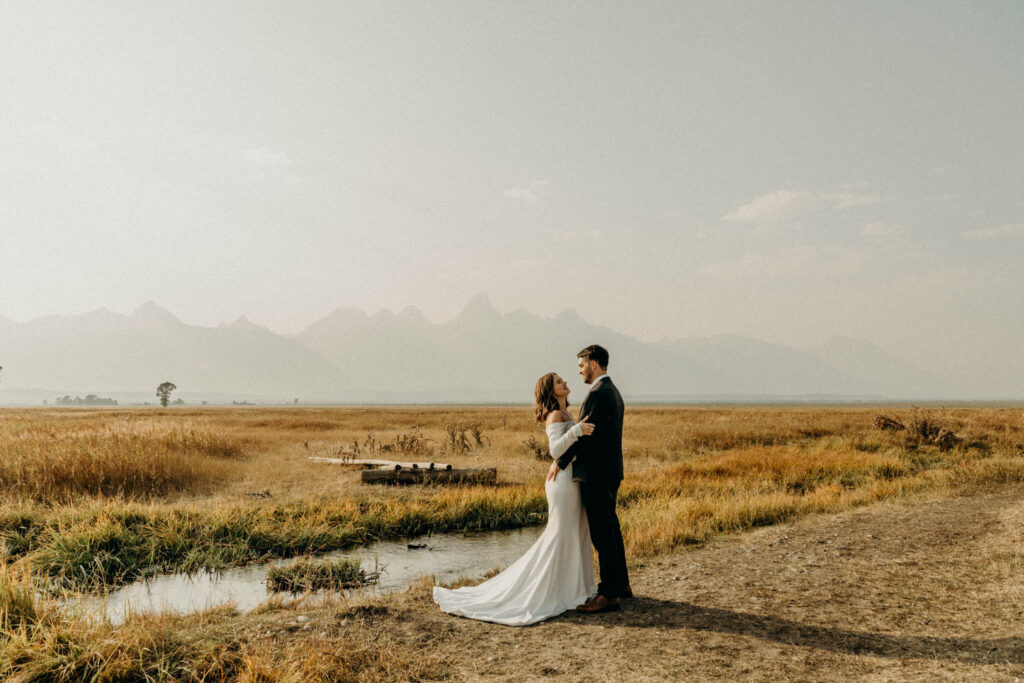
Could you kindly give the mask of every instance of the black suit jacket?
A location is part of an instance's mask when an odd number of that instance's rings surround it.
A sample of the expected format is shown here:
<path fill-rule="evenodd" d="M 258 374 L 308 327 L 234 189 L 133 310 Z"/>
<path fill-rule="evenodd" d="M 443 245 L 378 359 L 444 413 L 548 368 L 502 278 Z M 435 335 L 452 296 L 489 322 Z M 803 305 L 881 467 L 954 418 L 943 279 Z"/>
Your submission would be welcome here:
<path fill-rule="evenodd" d="M 580 409 L 580 419 L 585 418 L 596 426 L 592 435 L 580 437 L 557 461 L 559 467 L 564 470 L 571 462 L 574 468 L 573 479 L 583 482 L 616 486 L 623 478 L 622 433 L 624 404 L 619 392 L 609 378 L 605 377 L 589 392 Z"/>

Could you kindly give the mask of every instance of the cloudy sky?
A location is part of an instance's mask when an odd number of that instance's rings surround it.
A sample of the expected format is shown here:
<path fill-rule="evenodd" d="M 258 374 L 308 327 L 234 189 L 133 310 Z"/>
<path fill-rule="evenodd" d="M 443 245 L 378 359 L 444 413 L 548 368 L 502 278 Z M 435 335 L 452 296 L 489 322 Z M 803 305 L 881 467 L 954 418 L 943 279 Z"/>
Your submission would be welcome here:
<path fill-rule="evenodd" d="M 788 343 L 812 343 L 836 334 L 862 337 L 931 367 L 968 362 L 1024 364 L 1024 123 L 1024 5 L 1019 2 L 556 2 L 203 2 L 0 3 L 0 315 L 17 321 L 106 307 L 125 313 L 151 298 L 191 323 L 211 325 L 243 314 L 280 332 L 295 332 L 341 305 L 370 311 L 416 305 L 435 321 L 449 318 L 477 293 L 488 292 L 499 311 L 522 307 L 547 316 L 573 306 L 587 319 L 645 339 L 733 332 Z"/>

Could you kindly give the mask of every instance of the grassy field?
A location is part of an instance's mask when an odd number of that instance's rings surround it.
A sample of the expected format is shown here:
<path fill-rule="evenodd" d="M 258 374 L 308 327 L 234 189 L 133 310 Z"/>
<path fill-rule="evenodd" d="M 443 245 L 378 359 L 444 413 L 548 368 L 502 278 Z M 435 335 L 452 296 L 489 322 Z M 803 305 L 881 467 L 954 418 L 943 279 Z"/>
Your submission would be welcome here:
<path fill-rule="evenodd" d="M 362 642 L 356 618 L 346 632 L 354 639 L 342 654 L 313 638 L 302 654 L 228 636 L 223 615 L 137 618 L 121 629 L 80 621 L 60 610 L 47 594 L 117 585 L 156 571 L 215 568 L 279 557 L 302 556 L 384 538 L 442 530 L 515 528 L 544 521 L 543 476 L 548 464 L 532 445 L 545 437 L 526 407 L 373 407 L 369 408 L 0 410 L 0 630 L 0 675 L 35 680 L 125 679 L 130 680 L 284 680 L 430 677 L 445 666 L 386 647 L 386 634 L 374 633 L 375 647 Z M 631 407 L 627 414 L 624 438 L 627 475 L 619 496 L 629 559 L 635 563 L 684 546 L 699 545 L 715 535 L 770 525 L 805 514 L 834 511 L 906 494 L 1024 480 L 1024 416 L 1019 408 L 979 407 L 916 409 L 908 406 L 798 407 Z M 344 456 L 444 461 L 459 467 L 498 467 L 499 487 L 370 487 L 359 484 L 358 473 L 309 461 L 309 456 Z M 901 423 L 903 430 L 875 419 L 881 414 Z"/>

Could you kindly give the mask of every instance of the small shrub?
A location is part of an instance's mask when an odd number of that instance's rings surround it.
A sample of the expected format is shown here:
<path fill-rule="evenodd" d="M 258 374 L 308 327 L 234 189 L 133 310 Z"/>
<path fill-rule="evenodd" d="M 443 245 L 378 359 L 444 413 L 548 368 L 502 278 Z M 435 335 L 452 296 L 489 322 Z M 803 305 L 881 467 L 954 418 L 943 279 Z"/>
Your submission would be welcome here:
<path fill-rule="evenodd" d="M 397 434 L 392 442 L 384 442 L 379 445 L 378 449 L 378 453 L 399 454 L 407 456 L 429 456 L 434 454 L 434 449 L 430 441 L 423 436 L 419 428 L 415 428 L 409 433 Z"/>
<path fill-rule="evenodd" d="M 786 484 L 786 492 L 792 495 L 805 495 L 810 492 L 814 491 L 815 487 L 814 483 L 803 481 L 793 481 Z"/>
<path fill-rule="evenodd" d="M 890 464 L 892 463 L 878 466 L 875 471 L 876 475 L 881 478 L 887 480 L 891 480 L 908 475 L 907 474 L 906 470 L 897 464 Z"/>
<path fill-rule="evenodd" d="M 445 427 L 448 437 L 448 441 L 446 445 L 447 451 L 452 454 L 462 455 L 472 450 L 472 444 L 469 439 L 468 433 L 471 429 L 470 424 L 461 421 L 445 423 Z"/>
<path fill-rule="evenodd" d="M 550 459 L 550 453 L 547 444 L 537 439 L 536 437 L 531 435 L 530 437 L 523 442 L 523 444 L 528 451 L 533 453 L 538 460 L 546 460 Z"/>
<path fill-rule="evenodd" d="M 952 431 L 941 424 L 932 417 L 925 414 L 919 414 L 910 422 L 907 432 L 907 444 L 911 449 L 921 445 L 928 445 L 937 446 L 939 450 L 945 452 L 951 450 L 961 444 L 963 440 Z"/>
<path fill-rule="evenodd" d="M 967 449 L 972 449 L 978 451 L 981 456 L 990 456 L 994 452 L 992 447 L 983 437 L 978 439 L 975 439 L 964 444 Z M 1018 448 L 1018 452 L 1024 451 L 1024 449 Z"/>
<path fill-rule="evenodd" d="M 942 427 L 926 416 L 919 416 L 912 420 L 909 427 L 909 431 L 926 443 L 934 443 L 943 430 Z"/>
<path fill-rule="evenodd" d="M 467 428 L 472 435 L 476 446 L 484 446 L 486 441 L 489 445 L 489 439 L 483 435 L 483 430 L 482 423 L 478 421 L 468 423 Z"/>
<path fill-rule="evenodd" d="M 902 431 L 906 429 L 904 425 L 896 420 L 883 415 L 877 415 L 873 421 L 873 427 L 886 431 Z"/>
<path fill-rule="evenodd" d="M 369 432 L 361 445 L 358 439 L 354 439 L 350 447 L 339 447 L 336 452 L 339 457 L 353 459 L 362 455 L 375 456 L 393 456 L 426 457 L 434 455 L 436 450 L 432 442 L 424 437 L 419 427 L 415 427 L 411 432 L 397 434 L 392 441 L 378 441 L 377 437 L 373 432 Z"/>
<path fill-rule="evenodd" d="M 943 451 L 950 451 L 963 441 L 951 431 L 947 429 L 941 429 L 935 437 L 933 442 Z"/>

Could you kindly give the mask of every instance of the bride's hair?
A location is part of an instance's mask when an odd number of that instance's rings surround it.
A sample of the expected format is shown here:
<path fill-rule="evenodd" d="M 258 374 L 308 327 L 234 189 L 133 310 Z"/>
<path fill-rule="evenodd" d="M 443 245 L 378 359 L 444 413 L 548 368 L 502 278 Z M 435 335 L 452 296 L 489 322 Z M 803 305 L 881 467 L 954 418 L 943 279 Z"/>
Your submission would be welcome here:
<path fill-rule="evenodd" d="M 535 414 L 538 422 L 544 422 L 549 414 L 560 409 L 558 399 L 555 397 L 553 389 L 554 385 L 554 378 L 558 373 L 551 372 L 542 376 L 537 382 L 535 388 Z M 568 407 L 568 400 L 566 404 Z"/>

